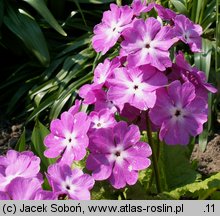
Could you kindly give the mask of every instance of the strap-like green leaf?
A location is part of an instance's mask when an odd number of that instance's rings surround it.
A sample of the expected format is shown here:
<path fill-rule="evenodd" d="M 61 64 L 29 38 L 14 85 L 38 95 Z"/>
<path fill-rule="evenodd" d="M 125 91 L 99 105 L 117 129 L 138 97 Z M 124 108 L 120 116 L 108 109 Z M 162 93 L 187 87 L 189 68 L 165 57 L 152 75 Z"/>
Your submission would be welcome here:
<path fill-rule="evenodd" d="M 188 14 L 187 8 L 186 7 L 181 1 L 177 0 L 170 0 L 170 1 L 174 6 L 178 12 L 186 15 Z"/>
<path fill-rule="evenodd" d="M 20 152 L 21 152 L 26 150 L 26 141 L 25 134 L 26 132 L 25 127 L 16 145 L 15 149 Z"/>
<path fill-rule="evenodd" d="M 50 58 L 46 42 L 43 34 L 39 26 L 34 19 L 30 18 L 27 14 L 21 13 L 17 10 L 12 8 L 8 3 L 7 6 L 7 14 L 5 14 L 4 19 L 4 23 L 16 36 L 22 40 L 24 44 L 38 59 L 45 67 L 49 64 Z"/>
<path fill-rule="evenodd" d="M 52 27 L 58 32 L 62 35 L 64 36 L 68 35 L 66 33 L 59 24 L 53 16 L 47 7 L 44 0 L 22 0 L 24 1 L 31 5 L 31 6 L 37 10 L 39 14 L 41 14 L 42 18 L 43 16 L 44 18 L 51 26 Z"/>
<path fill-rule="evenodd" d="M 115 0 L 77 0 L 78 3 L 85 3 L 90 4 L 88 3 L 99 4 L 103 4 L 113 2 L 115 2 Z M 74 1 L 76 0 L 72 0 L 70 1 Z"/>
<path fill-rule="evenodd" d="M 49 130 L 38 120 L 37 119 L 35 125 L 31 138 L 31 140 L 33 144 L 33 149 L 36 154 L 40 157 L 42 164 L 43 170 L 45 171 L 49 165 L 55 162 L 55 159 L 51 159 L 47 158 L 44 156 L 44 152 L 46 148 L 44 144 L 44 138 L 49 134 Z"/>

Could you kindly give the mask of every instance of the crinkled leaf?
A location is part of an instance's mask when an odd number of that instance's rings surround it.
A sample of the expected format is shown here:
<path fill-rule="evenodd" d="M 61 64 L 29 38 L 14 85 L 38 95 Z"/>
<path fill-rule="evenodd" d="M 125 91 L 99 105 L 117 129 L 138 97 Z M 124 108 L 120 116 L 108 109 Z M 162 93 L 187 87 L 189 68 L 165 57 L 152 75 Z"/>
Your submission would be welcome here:
<path fill-rule="evenodd" d="M 220 173 L 218 173 L 208 178 L 203 181 L 199 182 L 195 182 L 191 184 L 188 184 L 182 187 L 180 187 L 176 189 L 169 192 L 165 192 L 165 194 L 167 194 L 174 198 L 175 199 L 179 199 L 184 196 L 188 198 L 191 197 L 196 198 L 200 197 L 200 199 L 202 194 L 203 196 L 205 191 L 206 192 L 212 190 L 213 192 L 218 189 L 220 189 Z"/>
<path fill-rule="evenodd" d="M 108 181 L 96 181 L 95 185 L 91 191 L 91 199 L 94 200 L 116 200 L 118 196 L 118 194 L 116 190 L 112 187 Z"/>
<path fill-rule="evenodd" d="M 198 175 L 198 174 L 192 167 L 190 163 L 190 153 L 191 153 L 188 147 L 186 146 L 182 146 L 178 145 L 174 146 L 170 146 L 165 144 L 161 147 L 161 155 L 159 163 L 159 166 L 163 167 L 163 173 L 168 189 L 173 189 L 193 182 L 197 179 Z"/>

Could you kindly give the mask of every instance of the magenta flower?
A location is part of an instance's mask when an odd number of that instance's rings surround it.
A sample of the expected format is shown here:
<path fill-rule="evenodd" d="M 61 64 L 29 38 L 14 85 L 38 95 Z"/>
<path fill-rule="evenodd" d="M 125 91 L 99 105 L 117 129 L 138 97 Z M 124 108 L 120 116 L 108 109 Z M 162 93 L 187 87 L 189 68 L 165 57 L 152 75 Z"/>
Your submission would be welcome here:
<path fill-rule="evenodd" d="M 49 191 L 45 191 L 41 188 L 41 184 L 38 179 L 34 178 L 26 178 L 18 177 L 14 179 L 13 179 L 7 187 L 7 188 L 6 192 L 0 192 L 0 200 L 52 200 L 56 199 L 56 197 L 53 192 Z"/>
<path fill-rule="evenodd" d="M 119 68 L 114 70 L 114 79 L 109 79 L 110 87 L 108 93 L 108 100 L 113 101 L 114 104 L 118 106 L 121 111 L 123 108 L 125 103 L 129 103 L 130 105 L 135 107 L 141 110 L 146 110 L 153 107 L 155 103 L 156 99 L 156 94 L 155 90 L 160 87 L 167 84 L 167 79 L 165 75 L 161 72 L 154 68 L 148 65 L 141 68 Z"/>
<path fill-rule="evenodd" d="M 74 115 L 80 111 L 82 102 L 81 100 L 76 100 L 74 105 L 71 107 L 69 107 L 71 108 L 67 111 L 74 116 Z"/>
<path fill-rule="evenodd" d="M 133 25 L 133 28 L 129 28 L 123 31 L 123 36 L 125 40 L 121 44 L 121 48 L 122 46 L 121 52 L 127 54 L 128 67 L 135 67 L 147 64 L 151 65 L 162 71 L 169 67 L 173 64 L 172 63 L 169 57 L 169 49 L 177 40 L 177 38 L 174 38 L 172 29 L 167 26 L 162 27 L 160 22 L 154 18 L 149 18 L 145 21 L 140 19 L 135 21 Z"/>
<path fill-rule="evenodd" d="M 86 166 L 88 170 L 92 170 L 92 175 L 95 180 L 103 180 L 108 179 L 114 188 L 118 189 L 122 188 L 126 186 L 126 184 L 133 185 L 137 182 L 138 178 L 138 171 L 146 168 L 150 166 L 150 161 L 148 158 L 151 154 L 151 149 L 148 144 L 143 142 L 139 142 L 140 138 L 140 133 L 137 126 L 132 125 L 128 126 L 126 122 L 120 122 L 112 128 L 101 129 L 96 132 L 91 139 L 91 144 L 89 147 L 91 153 L 88 157 L 86 162 Z"/>
<path fill-rule="evenodd" d="M 175 25 L 174 30 L 175 33 L 178 38 L 185 43 L 189 45 L 192 52 L 199 52 L 201 51 L 202 43 L 202 38 L 200 37 L 202 33 L 202 27 L 199 25 L 195 24 L 189 19 L 186 16 L 182 15 L 177 15 L 174 20 Z"/>
<path fill-rule="evenodd" d="M 193 67 L 186 61 L 182 52 L 179 52 L 177 56 L 176 57 L 176 64 L 173 64 L 172 71 L 168 76 L 169 78 L 169 80 L 173 81 L 178 79 L 179 80 L 183 83 L 184 82 L 191 82 L 195 87 L 196 95 L 201 97 L 206 98 L 208 97 L 208 91 L 214 93 L 218 92 L 216 91 L 218 90 L 211 85 L 212 84 L 207 83 L 207 79 L 205 74 L 203 71 L 199 71 L 196 67 Z"/>
<path fill-rule="evenodd" d="M 103 109 L 98 112 L 92 111 L 89 116 L 91 121 L 91 127 L 90 125 L 91 131 L 96 130 L 101 128 L 105 128 L 112 127 L 116 124 L 116 121 L 114 117 L 114 113 L 108 109 Z"/>
<path fill-rule="evenodd" d="M 114 69 L 120 66 L 120 62 L 119 58 L 114 58 L 111 62 L 109 59 L 105 59 L 104 63 L 99 63 L 94 71 L 94 83 L 97 84 L 102 84 L 108 87 L 107 80 L 107 79 L 111 77 L 112 74 Z"/>
<path fill-rule="evenodd" d="M 69 112 L 65 112 L 61 114 L 61 119 L 56 119 L 52 121 L 50 127 L 51 133 L 45 137 L 44 143 L 48 148 L 44 153 L 45 156 L 49 158 L 55 158 L 62 155 L 61 162 L 65 163 L 70 164 L 75 160 L 79 160 L 83 159 L 86 154 L 86 148 L 89 142 L 87 134 L 88 130 L 90 126 L 90 122 L 86 114 L 82 112 L 77 113 L 73 117 Z"/>
<path fill-rule="evenodd" d="M 97 99 L 94 105 L 94 111 L 98 112 L 103 109 L 108 109 L 113 113 L 114 113 L 118 110 L 117 109 L 113 103 L 113 102 L 108 100 L 107 97 L 107 93 L 104 91 L 100 92 L 101 94 L 98 95 L 97 93 L 96 97 Z"/>
<path fill-rule="evenodd" d="M 111 10 L 104 12 L 103 16 L 102 21 L 101 23 L 95 26 L 94 31 L 95 36 L 94 34 L 92 41 L 93 48 L 97 51 L 95 52 L 99 52 L 101 51 L 103 55 L 112 47 L 115 45 L 121 35 L 121 32 L 126 28 L 129 23 L 131 23 L 133 16 L 133 12 L 131 8 L 127 6 L 118 7 L 117 5 L 111 3 L 110 8 Z"/>
<path fill-rule="evenodd" d="M 0 200 L 52 200 L 56 199 L 56 197 L 53 192 L 49 191 L 45 191 L 41 188 L 41 184 L 38 179 L 34 178 L 26 178 L 18 177 L 14 179 L 13 179 L 7 187 L 7 188 L 6 192 L 0 192 Z"/>
<path fill-rule="evenodd" d="M 165 8 L 161 5 L 157 4 L 154 4 L 154 7 L 158 14 L 161 19 L 166 20 L 172 20 L 176 17 L 176 13 L 173 11 L 167 8 Z"/>
<path fill-rule="evenodd" d="M 154 6 L 154 4 L 150 3 L 152 4 L 147 5 L 147 0 L 133 0 L 133 1 L 131 5 L 131 6 L 133 10 L 134 15 L 136 16 L 140 16 L 142 12 L 149 12 Z"/>
<path fill-rule="evenodd" d="M 6 155 L 7 156 L 0 156 L 0 191 L 5 191 L 6 187 L 11 181 L 17 177 L 32 178 L 39 178 L 40 164 L 40 159 L 31 152 L 30 151 L 22 152 L 20 153 L 13 150 L 9 150 Z"/>
<path fill-rule="evenodd" d="M 55 194 L 57 194 L 58 198 L 66 196 L 74 200 L 89 200 L 90 198 L 90 194 L 89 190 L 91 190 L 94 185 L 94 179 L 90 176 L 91 175 L 85 174 L 79 169 L 75 169 L 71 170 L 71 169 L 68 165 L 64 164 L 55 164 L 48 167 L 48 173 L 47 177 L 52 188 Z"/>
<path fill-rule="evenodd" d="M 160 139 L 165 141 L 168 144 L 173 145 L 177 144 L 184 145 L 188 145 L 190 136 L 195 136 L 201 133 L 203 129 L 203 125 L 207 120 L 207 102 L 200 97 L 197 97 L 195 93 L 195 88 L 192 83 L 188 82 L 182 84 L 178 81 L 174 81 L 166 88 L 162 88 L 157 90 L 157 100 L 155 105 L 150 111 L 150 117 L 152 122 L 156 125 L 161 127 L 159 135 Z"/>
<path fill-rule="evenodd" d="M 86 84 L 82 86 L 79 90 L 79 96 L 84 99 L 83 103 L 86 104 L 93 104 L 99 99 L 100 95 L 102 95 L 104 91 L 102 89 L 103 84 L 102 83 L 100 84 L 92 83 L 94 84 Z"/>

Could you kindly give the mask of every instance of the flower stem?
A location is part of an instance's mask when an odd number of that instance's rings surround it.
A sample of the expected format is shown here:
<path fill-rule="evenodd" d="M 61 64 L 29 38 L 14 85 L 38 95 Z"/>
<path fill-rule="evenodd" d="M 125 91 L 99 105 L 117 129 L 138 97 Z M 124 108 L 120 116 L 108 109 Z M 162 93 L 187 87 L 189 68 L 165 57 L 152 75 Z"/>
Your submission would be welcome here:
<path fill-rule="evenodd" d="M 122 0 L 116 0 L 116 4 L 119 6 L 123 5 L 122 4 Z"/>
<path fill-rule="evenodd" d="M 158 193 L 161 193 L 162 191 L 160 181 L 160 176 L 158 164 L 157 153 L 158 155 L 157 151 L 157 147 L 156 147 L 152 137 L 152 132 L 150 123 L 148 115 L 148 112 L 146 117 L 147 123 L 147 133 L 149 145 L 151 146 L 152 150 L 152 161 L 153 167 L 155 178 L 157 190 Z"/>

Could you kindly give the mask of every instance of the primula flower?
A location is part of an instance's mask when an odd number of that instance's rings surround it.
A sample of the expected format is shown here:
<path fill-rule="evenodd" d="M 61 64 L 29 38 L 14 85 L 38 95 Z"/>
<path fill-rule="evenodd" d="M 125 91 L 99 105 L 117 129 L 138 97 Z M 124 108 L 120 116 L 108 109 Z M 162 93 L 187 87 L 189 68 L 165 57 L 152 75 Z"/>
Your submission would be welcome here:
<path fill-rule="evenodd" d="M 207 102 L 202 98 L 196 96 L 195 92 L 195 88 L 192 83 L 188 82 L 181 84 L 180 81 L 174 81 L 166 88 L 162 88 L 157 90 L 157 100 L 155 106 L 149 111 L 151 121 L 156 125 L 161 127 L 159 135 L 160 139 L 165 141 L 168 144 L 173 145 L 177 144 L 184 145 L 188 145 L 190 136 L 195 136 L 201 133 L 203 129 L 203 125 L 207 120 Z"/>
<path fill-rule="evenodd" d="M 17 177 L 32 178 L 39 178 L 40 181 L 40 178 L 39 174 L 40 168 L 40 159 L 31 152 L 29 151 L 22 152 L 20 153 L 13 150 L 9 150 L 6 155 L 7 156 L 0 156 L 0 191 L 5 191 L 6 187 L 11 181 Z"/>
<path fill-rule="evenodd" d="M 7 188 L 6 192 L 0 192 L 0 200 L 52 200 L 56 199 L 56 197 L 53 192 L 49 191 L 44 191 L 41 186 L 41 184 L 38 179 L 34 178 L 26 178 L 18 177 L 14 179 L 13 179 L 7 187 Z"/>
<path fill-rule="evenodd" d="M 172 20 L 176 17 L 176 13 L 173 11 L 167 8 L 165 8 L 161 5 L 157 4 L 154 4 L 154 7 L 157 12 L 159 17 L 164 20 Z"/>
<path fill-rule="evenodd" d="M 103 55 L 112 47 L 115 45 L 121 35 L 121 32 L 126 28 L 127 28 L 128 24 L 131 23 L 133 16 L 133 11 L 130 7 L 126 6 L 124 6 L 120 7 L 114 4 L 111 4 L 110 7 L 111 10 L 107 11 L 106 10 L 103 14 L 102 22 L 94 27 L 94 34 L 95 34 L 92 39 L 92 43 L 93 47 L 96 51 L 96 52 L 100 52 L 101 51 Z"/>
<path fill-rule="evenodd" d="M 97 94 L 96 97 L 97 99 L 95 103 L 94 104 L 94 111 L 98 112 L 103 109 L 108 109 L 113 113 L 115 113 L 117 110 L 116 106 L 112 103 L 114 102 L 108 100 L 107 97 L 107 92 L 103 91 L 102 92 L 98 92 L 101 94 Z"/>
<path fill-rule="evenodd" d="M 174 19 L 176 15 L 177 14 L 173 11 L 167 8 L 165 8 L 161 5 L 155 3 L 151 3 L 147 5 L 147 1 L 145 0 L 133 0 L 133 2 L 131 6 L 133 10 L 135 16 L 140 16 L 142 12 L 146 13 L 150 11 L 154 8 L 157 12 L 159 17 L 164 20 L 168 20 L 169 21 Z"/>
<path fill-rule="evenodd" d="M 118 189 L 122 188 L 126 186 L 126 184 L 133 185 L 137 182 L 138 178 L 138 171 L 146 168 L 150 166 L 150 161 L 148 158 L 151 154 L 151 149 L 148 144 L 143 142 L 139 142 L 140 138 L 140 133 L 137 126 L 133 125 L 128 126 L 126 122 L 119 122 L 112 128 L 101 129 L 96 132 L 91 139 L 91 145 L 89 145 L 90 154 L 87 159 L 86 164 L 87 169 L 93 171 L 92 174 L 95 180 L 103 180 L 108 179 L 114 188 Z"/>
<path fill-rule="evenodd" d="M 52 121 L 50 127 L 51 133 L 45 137 L 44 143 L 48 148 L 44 153 L 45 156 L 49 158 L 55 158 L 62 155 L 62 157 L 60 161 L 65 163 L 70 164 L 75 160 L 79 160 L 83 159 L 86 154 L 86 148 L 89 142 L 87 134 L 88 130 L 90 126 L 90 122 L 86 113 L 80 112 L 73 116 L 69 112 L 65 112 L 61 114 L 61 119 L 56 119 Z"/>
<path fill-rule="evenodd" d="M 79 90 L 79 96 L 84 99 L 83 103 L 86 104 L 91 105 L 89 104 L 94 104 L 97 100 L 98 99 L 100 94 L 102 94 L 103 90 L 102 89 L 103 84 L 102 83 L 100 84 L 92 83 L 94 84 L 86 84 L 82 86 Z"/>
<path fill-rule="evenodd" d="M 79 169 L 75 169 L 71 170 L 71 169 L 68 165 L 64 164 L 54 164 L 48 167 L 48 173 L 47 177 L 52 188 L 54 192 L 58 195 L 58 199 L 65 196 L 74 200 L 89 200 L 90 198 L 90 194 L 89 190 L 91 190 L 94 185 L 94 180 L 90 175 L 86 174 L 85 174 Z"/>
<path fill-rule="evenodd" d="M 216 93 L 217 89 L 212 86 L 211 84 L 207 83 L 207 79 L 205 74 L 203 71 L 199 71 L 196 67 L 193 67 L 186 61 L 182 52 L 179 52 L 177 56 L 176 57 L 176 64 L 173 64 L 172 68 L 171 69 L 172 71 L 169 75 L 168 73 L 169 80 L 173 81 L 178 79 L 179 80 L 183 83 L 188 81 L 192 83 L 195 87 L 196 95 L 199 96 L 200 96 L 206 99 L 208 96 L 208 91 L 214 93 Z"/>
<path fill-rule="evenodd" d="M 152 4 L 147 5 L 147 0 L 133 0 L 132 4 L 131 5 L 131 6 L 133 10 L 134 15 L 136 16 L 140 16 L 142 12 L 147 12 L 151 10 L 154 6 L 154 4 L 150 3 Z"/>
<path fill-rule="evenodd" d="M 71 108 L 67 111 L 74 116 L 74 115 L 80 111 L 82 102 L 81 100 L 75 100 L 75 104 L 71 107 L 69 107 Z"/>
<path fill-rule="evenodd" d="M 155 90 L 160 87 L 167 84 L 167 80 L 166 76 L 155 68 L 148 65 L 140 68 L 119 68 L 114 70 L 114 78 L 109 79 L 110 87 L 108 93 L 108 100 L 113 101 L 114 104 L 118 106 L 121 111 L 123 108 L 125 103 L 128 103 L 133 106 L 141 110 L 146 110 L 153 107 L 155 103 L 156 99 L 156 94 Z"/>
<path fill-rule="evenodd" d="M 189 19 L 186 16 L 182 15 L 177 15 L 174 20 L 175 25 L 174 30 L 175 33 L 178 38 L 185 43 L 189 45 L 192 52 L 199 52 L 201 51 L 202 43 L 202 38 L 200 37 L 202 33 L 202 28 L 200 25 L 196 24 L 195 24 Z"/>
<path fill-rule="evenodd" d="M 121 63 L 120 62 L 119 58 L 115 58 L 111 61 L 108 59 L 105 60 L 104 63 L 99 63 L 94 71 L 94 83 L 97 84 L 102 84 L 106 86 L 108 86 L 107 82 L 106 82 L 108 78 L 110 78 L 112 74 L 114 69 L 120 66 Z"/>
<path fill-rule="evenodd" d="M 121 50 L 122 54 L 127 54 L 128 67 L 135 67 L 147 64 L 151 65 L 162 71 L 169 67 L 173 64 L 172 63 L 169 57 L 169 48 L 178 40 L 174 36 L 173 32 L 171 28 L 167 26 L 162 27 L 160 22 L 156 19 L 150 17 L 145 21 L 141 19 L 135 21 L 132 28 L 127 28 L 122 34 L 125 40 L 121 44 L 122 49 Z"/>
<path fill-rule="evenodd" d="M 112 127 L 116 124 L 116 121 L 114 117 L 114 113 L 112 112 L 108 109 L 103 109 L 98 112 L 92 111 L 89 115 L 91 122 L 90 131 L 96 130 L 101 128 L 105 128 Z"/>

